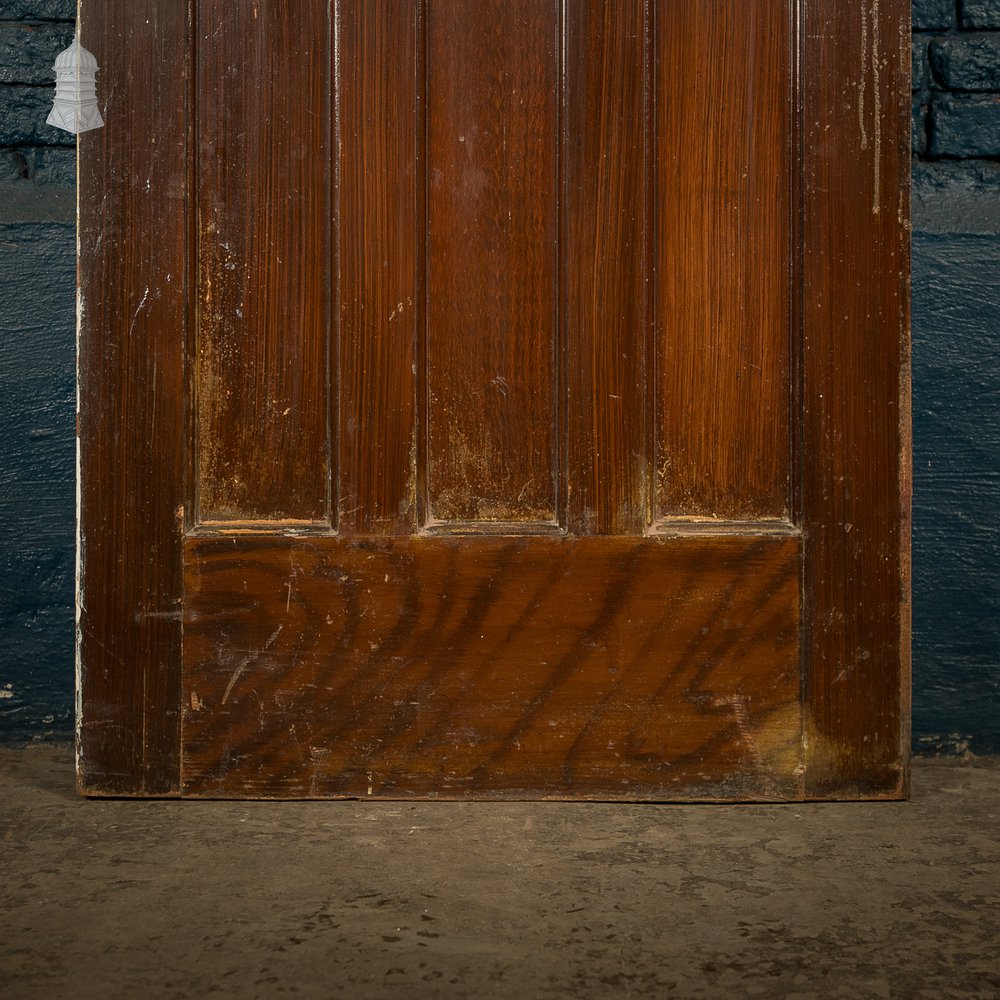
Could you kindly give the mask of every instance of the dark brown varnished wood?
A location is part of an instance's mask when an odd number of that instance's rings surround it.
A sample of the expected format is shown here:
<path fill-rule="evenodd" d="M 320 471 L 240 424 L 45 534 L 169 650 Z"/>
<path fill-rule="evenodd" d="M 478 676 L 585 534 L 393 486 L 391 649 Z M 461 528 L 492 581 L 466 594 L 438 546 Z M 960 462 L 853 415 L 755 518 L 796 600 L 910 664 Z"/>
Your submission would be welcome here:
<path fill-rule="evenodd" d="M 191 540 L 187 547 L 183 763 L 186 795 L 439 797 L 784 798 L 799 796 L 799 540 L 795 538 L 627 539 L 426 538 L 346 542 L 335 538 L 254 540 L 233 538 Z"/>
<path fill-rule="evenodd" d="M 432 0 L 424 5 L 426 44 L 426 327 L 424 404 L 428 521 L 556 522 L 559 475 L 557 431 L 558 312 L 560 4 L 528 0 Z"/>
<path fill-rule="evenodd" d="M 648 404 L 652 261 L 649 153 L 652 82 L 651 6 L 640 3 L 571 4 L 567 21 L 564 174 L 565 221 L 564 276 L 570 481 L 569 522 L 572 530 L 585 534 L 634 534 L 643 532 L 649 520 L 650 441 Z"/>
<path fill-rule="evenodd" d="M 106 127 L 79 136 L 79 457 L 80 461 L 78 563 L 78 782 L 90 794 L 165 795 L 177 792 L 182 598 L 181 538 L 184 515 L 184 337 L 187 309 L 186 221 L 188 108 L 188 22 L 184 5 L 142 0 L 111 0 L 84 7 L 80 22 L 81 42 L 101 58 L 101 90 Z"/>
<path fill-rule="evenodd" d="M 294 20 L 279 3 L 207 0 L 169 17 L 151 4 L 110 3 L 89 17 L 108 92 L 108 128 L 81 139 L 81 787 L 90 793 L 278 796 L 700 798 L 896 797 L 906 794 L 908 406 L 906 343 L 906 20 L 902 0 L 767 3 L 573 0 L 304 0 Z M 287 397 L 304 402 L 297 419 L 262 403 Z M 252 295 L 252 320 L 236 324 L 237 292 Z"/>
<path fill-rule="evenodd" d="M 811 795 L 852 798 L 907 788 L 909 772 L 909 518 L 910 496 L 908 227 L 909 115 L 900 96 L 909 88 L 909 0 L 831 4 L 806 2 L 802 39 L 803 87 L 803 489 L 807 625 L 805 656 L 807 787 Z"/>
<path fill-rule="evenodd" d="M 418 208 L 424 194 L 417 163 L 419 98 L 423 83 L 422 39 L 417 37 L 417 3 L 397 0 L 341 0 L 339 7 L 339 64 L 340 176 L 338 206 L 340 240 L 340 346 L 341 449 L 339 485 L 335 494 L 341 533 L 376 534 L 410 533 L 416 526 L 416 336 L 423 282 L 418 276 L 419 247 Z"/>
<path fill-rule="evenodd" d="M 657 3 L 655 35 L 658 55 L 656 126 L 656 322 L 656 516 L 697 515 L 730 519 L 789 516 L 791 437 L 788 418 L 792 383 L 790 360 L 790 192 L 792 183 L 791 110 L 793 3 L 774 0 L 723 0 L 719 2 Z"/>
<path fill-rule="evenodd" d="M 330 505 L 329 370 L 332 197 L 330 12 L 327 3 L 303 3 L 291 17 L 285 4 L 200 0 L 195 4 L 197 36 L 197 125 L 198 313 L 194 406 L 197 414 L 197 515 L 200 520 L 288 519 L 320 522 L 328 518 Z"/>

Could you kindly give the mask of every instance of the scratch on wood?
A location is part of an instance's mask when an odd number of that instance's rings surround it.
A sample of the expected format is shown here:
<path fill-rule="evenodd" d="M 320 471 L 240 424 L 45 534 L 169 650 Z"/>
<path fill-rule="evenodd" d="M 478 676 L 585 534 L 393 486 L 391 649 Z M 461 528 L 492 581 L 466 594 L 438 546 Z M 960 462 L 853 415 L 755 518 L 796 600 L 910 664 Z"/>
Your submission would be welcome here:
<path fill-rule="evenodd" d="M 128 338 L 131 339 L 138 317 L 142 309 L 149 297 L 149 286 L 146 286 L 142 297 L 136 309 L 131 322 L 128 333 Z"/>
<path fill-rule="evenodd" d="M 860 12 L 861 18 L 861 57 L 860 64 L 861 74 L 858 85 L 858 118 L 861 137 L 861 150 L 868 150 L 868 142 L 865 121 L 865 92 L 867 84 L 866 68 L 868 61 L 868 35 L 867 10 L 863 5 Z"/>
<path fill-rule="evenodd" d="M 231 676 L 221 700 L 221 705 L 226 703 L 238 679 L 254 659 L 254 654 L 246 657 L 239 663 Z M 284 626 L 279 625 L 269 638 L 260 651 L 262 653 L 269 649 L 276 639 Z"/>
<path fill-rule="evenodd" d="M 179 621 L 183 619 L 183 611 L 180 609 L 169 611 L 138 612 L 135 616 L 136 622 L 141 622 L 146 619 L 175 620 Z"/>
<path fill-rule="evenodd" d="M 880 0 L 873 0 L 872 11 L 872 47 L 871 58 L 873 82 L 874 122 L 874 166 L 873 189 L 873 214 L 880 214 L 881 179 L 881 100 L 880 87 L 881 83 L 880 64 L 881 37 L 880 32 Z"/>
<path fill-rule="evenodd" d="M 861 74 L 858 86 L 858 117 L 862 151 L 870 148 L 866 124 L 866 92 L 870 75 L 873 93 L 873 180 L 872 213 L 880 214 L 881 184 L 881 149 L 882 141 L 881 118 L 881 50 L 880 0 L 871 0 L 871 7 L 862 6 L 860 36 L 861 51 L 860 70 Z M 871 29 L 869 33 L 869 16 L 871 20 Z"/>

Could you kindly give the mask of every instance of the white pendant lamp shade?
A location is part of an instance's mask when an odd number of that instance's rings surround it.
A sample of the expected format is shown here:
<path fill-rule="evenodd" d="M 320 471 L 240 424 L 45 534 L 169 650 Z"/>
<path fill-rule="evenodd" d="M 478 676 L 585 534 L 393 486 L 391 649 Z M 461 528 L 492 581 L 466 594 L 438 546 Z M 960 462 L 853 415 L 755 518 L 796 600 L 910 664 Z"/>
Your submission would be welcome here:
<path fill-rule="evenodd" d="M 75 37 L 73 43 L 57 56 L 54 66 L 56 74 L 56 92 L 52 109 L 47 120 L 48 124 L 76 134 L 104 126 L 104 122 L 97 106 L 95 77 L 99 67 L 94 55 L 80 45 L 79 39 Z"/>

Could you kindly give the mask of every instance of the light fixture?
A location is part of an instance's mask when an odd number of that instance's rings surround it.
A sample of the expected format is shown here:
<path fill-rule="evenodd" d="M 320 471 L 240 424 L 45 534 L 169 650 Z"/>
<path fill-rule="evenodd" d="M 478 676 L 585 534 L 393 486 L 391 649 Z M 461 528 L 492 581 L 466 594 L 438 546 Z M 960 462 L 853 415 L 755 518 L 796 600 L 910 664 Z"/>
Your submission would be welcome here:
<path fill-rule="evenodd" d="M 97 58 L 80 44 L 79 38 L 75 37 L 71 45 L 56 56 L 54 67 L 56 74 L 56 91 L 52 109 L 47 119 L 48 124 L 75 134 L 102 127 L 104 123 L 97 105 L 95 79 L 98 69 Z"/>

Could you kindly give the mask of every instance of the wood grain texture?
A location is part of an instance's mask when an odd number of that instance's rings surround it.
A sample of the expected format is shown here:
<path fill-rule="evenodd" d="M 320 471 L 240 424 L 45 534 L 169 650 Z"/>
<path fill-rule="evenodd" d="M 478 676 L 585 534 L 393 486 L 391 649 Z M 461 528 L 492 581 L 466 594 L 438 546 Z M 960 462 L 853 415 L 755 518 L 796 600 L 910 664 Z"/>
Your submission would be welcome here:
<path fill-rule="evenodd" d="M 656 260 L 658 348 L 656 354 L 656 516 L 697 515 L 735 520 L 789 515 L 791 365 L 790 292 L 792 147 L 792 4 L 770 0 L 723 0 L 712 2 L 656 4 Z"/>
<path fill-rule="evenodd" d="M 81 41 L 100 59 L 102 107 L 107 127 L 79 136 L 79 376 L 78 699 L 78 782 L 88 794 L 163 795 L 177 792 L 181 637 L 181 524 L 184 495 L 184 333 L 187 313 L 186 220 L 188 113 L 188 30 L 186 6 L 145 0 L 111 0 L 81 6 Z"/>
<path fill-rule="evenodd" d="M 417 3 L 394 0 L 341 0 L 339 24 L 340 116 L 341 145 L 340 154 L 339 215 L 341 232 L 347 235 L 341 247 L 341 435 L 340 482 L 337 490 L 338 526 L 342 534 L 407 534 L 416 527 L 416 482 L 414 457 L 416 446 L 416 343 L 420 296 L 417 271 L 420 245 L 418 210 L 423 193 L 417 170 L 419 103 L 423 88 L 422 39 L 417 33 Z"/>
<path fill-rule="evenodd" d="M 799 796 L 799 540 L 791 538 L 637 539 L 426 538 L 361 541 L 232 538 L 189 540 L 186 561 L 183 789 L 187 795 L 433 797 L 786 798 Z"/>
<path fill-rule="evenodd" d="M 148 1 L 111 0 L 83 16 L 84 40 L 102 63 L 108 127 L 80 138 L 80 786 L 93 794 L 675 798 L 901 797 L 908 791 L 909 416 L 906 216 L 908 23 L 905 0 L 855 0 L 788 4 L 341 0 L 334 48 L 326 0 L 305 5 L 294 23 L 273 3 L 205 1 L 193 22 Z M 332 536 L 331 483 L 345 537 Z M 202 476 L 201 510 L 187 503 Z M 791 99 L 790 65 L 803 74 Z"/>
<path fill-rule="evenodd" d="M 273 519 L 325 520 L 330 514 L 329 369 L 332 195 L 330 13 L 327 2 L 307 2 L 291 17 L 285 4 L 244 0 L 201 0 L 196 4 L 198 125 L 197 132 L 198 293 L 199 309 L 195 405 L 197 416 L 198 519 L 210 520 Z"/>
<path fill-rule="evenodd" d="M 426 114 L 427 228 L 425 386 L 424 386 L 428 521 L 556 522 L 559 460 L 557 417 L 559 338 L 558 316 L 560 4 L 535 0 L 430 0 L 426 5 Z"/>
<path fill-rule="evenodd" d="M 909 524 L 910 499 L 908 226 L 909 128 L 909 0 L 858 0 L 849 4 L 805 3 L 802 36 L 803 100 L 803 495 L 808 638 L 806 643 L 808 788 L 814 795 L 854 797 L 891 792 L 906 794 L 909 770 Z"/>
<path fill-rule="evenodd" d="M 563 259 L 568 370 L 567 394 L 570 471 L 569 523 L 572 530 L 584 534 L 641 534 L 649 520 L 650 442 L 647 406 L 651 263 L 649 129 L 651 106 L 651 6 L 634 3 L 584 3 L 569 5 L 567 22 L 565 124 L 565 242 Z"/>

